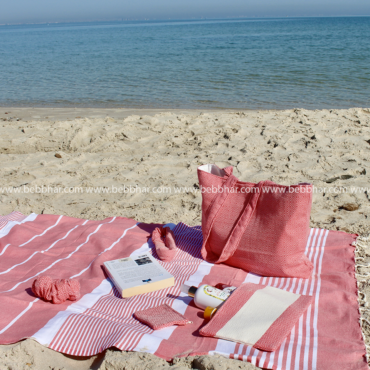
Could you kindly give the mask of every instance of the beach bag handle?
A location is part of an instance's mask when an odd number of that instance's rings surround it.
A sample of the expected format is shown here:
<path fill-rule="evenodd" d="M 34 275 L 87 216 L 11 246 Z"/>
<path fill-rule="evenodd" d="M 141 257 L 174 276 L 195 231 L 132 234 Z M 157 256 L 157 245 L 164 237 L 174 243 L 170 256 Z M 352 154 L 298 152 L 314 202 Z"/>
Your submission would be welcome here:
<path fill-rule="evenodd" d="M 206 223 L 203 232 L 204 236 L 202 250 L 202 257 L 208 261 L 214 263 L 222 263 L 229 259 L 235 252 L 239 244 L 241 238 L 250 221 L 255 209 L 265 181 L 260 182 L 251 188 L 249 201 L 239 218 L 228 239 L 219 257 L 215 256 L 215 258 L 206 258 L 206 252 L 207 254 L 206 246 L 216 217 L 221 208 L 227 200 L 232 188 L 233 188 L 238 180 L 232 173 L 232 167 L 226 167 L 224 170 L 228 176 L 226 180 L 220 189 L 223 191 L 218 191 L 205 213 Z"/>

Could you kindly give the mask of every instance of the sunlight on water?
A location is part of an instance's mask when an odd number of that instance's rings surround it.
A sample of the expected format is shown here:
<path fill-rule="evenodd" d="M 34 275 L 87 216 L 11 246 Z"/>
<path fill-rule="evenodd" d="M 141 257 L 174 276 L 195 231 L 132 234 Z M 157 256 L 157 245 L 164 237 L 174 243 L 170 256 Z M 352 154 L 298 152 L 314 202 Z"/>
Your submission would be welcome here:
<path fill-rule="evenodd" d="M 260 108 L 277 109 L 294 107 L 315 108 L 344 108 L 358 106 L 370 106 L 370 17 L 352 18 L 303 18 L 202 21 L 80 23 L 40 25 L 0 26 L 0 105 L 31 106 L 66 106 L 177 108 L 240 108 L 253 109 Z"/>

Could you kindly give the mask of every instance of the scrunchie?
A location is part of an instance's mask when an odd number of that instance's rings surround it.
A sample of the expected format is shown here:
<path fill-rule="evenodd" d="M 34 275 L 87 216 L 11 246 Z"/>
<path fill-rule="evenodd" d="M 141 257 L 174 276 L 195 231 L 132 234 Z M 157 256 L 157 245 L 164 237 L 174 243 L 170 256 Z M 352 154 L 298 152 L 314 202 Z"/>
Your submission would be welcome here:
<path fill-rule="evenodd" d="M 57 279 L 53 280 L 50 276 L 39 276 L 33 283 L 32 288 L 32 292 L 38 297 L 42 298 L 47 301 L 51 301 L 55 304 L 59 304 L 65 302 L 67 299 L 73 301 L 77 300 L 80 296 L 80 284 L 77 280 L 69 279 Z"/>

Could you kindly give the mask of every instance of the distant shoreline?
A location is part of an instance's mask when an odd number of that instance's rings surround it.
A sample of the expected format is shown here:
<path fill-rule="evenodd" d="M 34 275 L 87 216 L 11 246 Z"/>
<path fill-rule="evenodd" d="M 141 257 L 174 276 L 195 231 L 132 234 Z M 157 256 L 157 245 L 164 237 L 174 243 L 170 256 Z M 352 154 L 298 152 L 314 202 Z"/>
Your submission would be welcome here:
<path fill-rule="evenodd" d="M 0 107 L 0 121 L 15 121 L 19 120 L 32 121 L 71 120 L 86 118 L 93 118 L 99 119 L 109 117 L 116 119 L 123 119 L 133 115 L 138 116 L 154 115 L 165 112 L 167 113 L 195 115 L 203 113 L 236 113 L 243 112 L 247 113 L 254 112 L 275 112 L 277 113 L 287 111 L 304 111 L 313 112 L 319 109 L 292 108 L 282 109 L 234 109 L 230 108 L 200 109 L 181 109 L 141 108 L 94 108 L 90 107 L 86 108 L 82 107 L 70 108 L 62 108 L 58 107 L 54 108 L 22 107 Z M 328 108 L 319 110 L 324 111 L 348 111 L 347 108 L 340 109 Z M 370 106 L 368 107 L 354 107 L 348 109 L 360 109 L 370 114 Z"/>
<path fill-rule="evenodd" d="M 137 115 L 141 116 L 146 115 L 154 115 L 163 112 L 168 112 L 182 114 L 196 114 L 210 112 L 231 112 L 250 111 L 252 110 L 240 109 L 159 109 L 131 108 L 61 108 L 13 107 L 0 107 L 0 121 L 5 119 L 14 120 L 18 118 L 22 120 L 42 121 L 45 120 L 56 120 L 86 118 L 103 118 L 107 116 L 118 119 L 122 119 L 132 115 Z"/>
<path fill-rule="evenodd" d="M 226 113 L 229 112 L 273 111 L 280 112 L 290 110 L 305 110 L 309 111 L 324 110 L 340 110 L 359 109 L 370 110 L 370 106 L 358 106 L 338 108 L 339 107 L 323 107 L 311 108 L 296 106 L 297 107 L 273 108 L 264 107 L 256 108 L 246 108 L 202 107 L 185 108 L 171 107 L 156 108 L 150 107 L 93 107 L 87 106 L 77 107 L 62 107 L 60 106 L 48 107 L 28 106 L 30 107 L 16 106 L 0 106 L 0 118 L 11 117 L 25 117 L 31 118 L 36 115 L 43 117 L 59 116 L 63 117 L 69 115 L 73 118 L 77 118 L 74 115 L 83 117 L 98 116 L 96 117 L 116 115 L 119 119 L 134 114 L 142 115 L 145 114 L 155 114 L 163 112 L 177 112 L 183 114 L 194 112 L 213 112 L 211 113 L 222 112 Z"/>

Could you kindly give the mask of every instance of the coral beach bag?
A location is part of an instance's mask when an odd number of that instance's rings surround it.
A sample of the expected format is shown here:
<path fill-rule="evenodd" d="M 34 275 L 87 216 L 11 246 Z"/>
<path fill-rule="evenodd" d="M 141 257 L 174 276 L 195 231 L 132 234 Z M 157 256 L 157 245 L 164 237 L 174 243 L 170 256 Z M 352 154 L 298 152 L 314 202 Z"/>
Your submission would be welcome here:
<path fill-rule="evenodd" d="M 289 186 L 279 185 L 269 181 L 262 181 L 257 184 L 239 181 L 232 173 L 234 168 L 228 167 L 221 169 L 212 163 L 198 167 L 198 176 L 202 197 L 202 223 L 203 243 L 201 253 L 205 260 L 212 263 L 224 263 L 257 274 L 264 276 L 309 278 L 313 268 L 312 264 L 304 254 L 309 233 L 309 223 L 312 200 L 312 185 L 305 183 Z"/>

